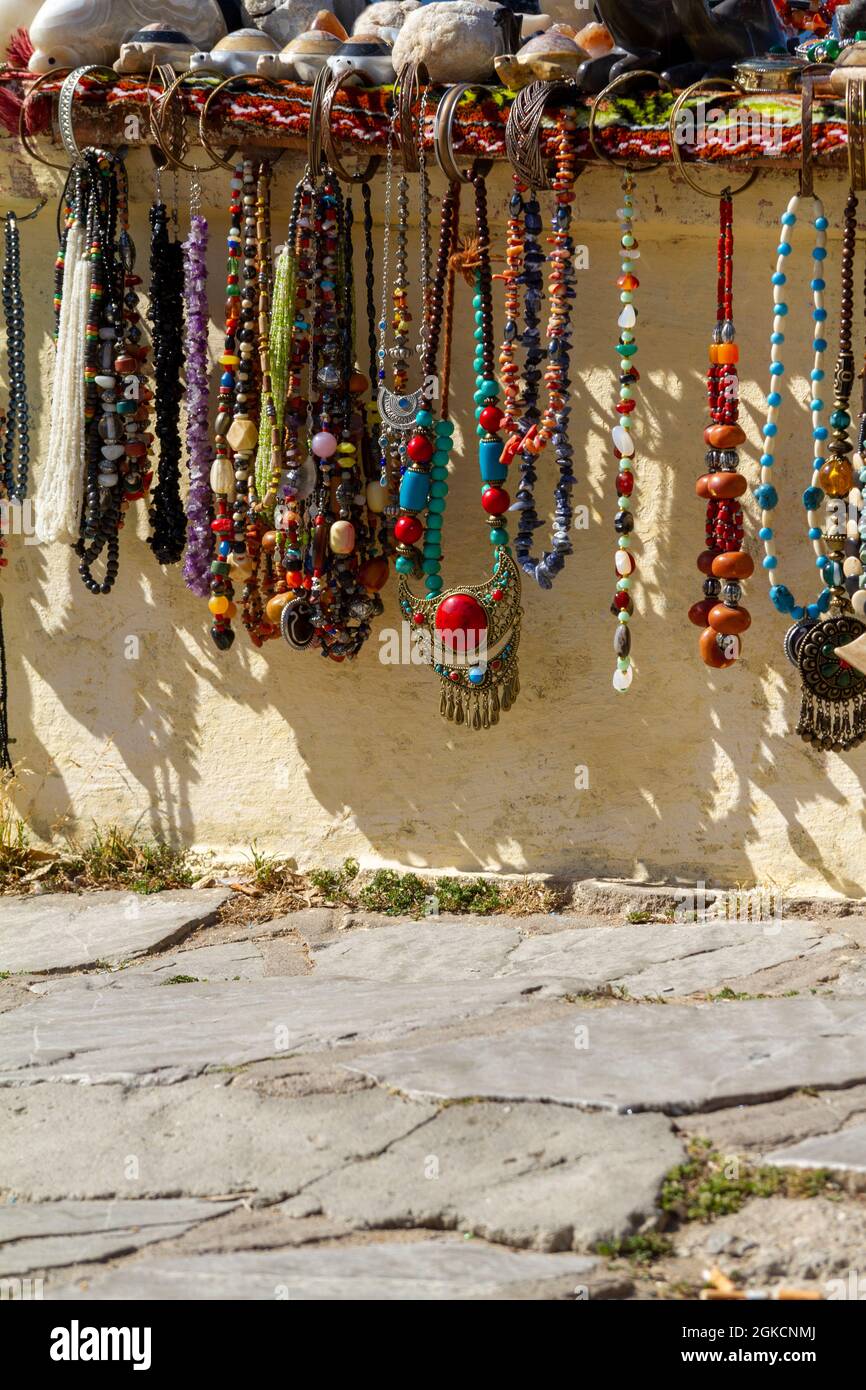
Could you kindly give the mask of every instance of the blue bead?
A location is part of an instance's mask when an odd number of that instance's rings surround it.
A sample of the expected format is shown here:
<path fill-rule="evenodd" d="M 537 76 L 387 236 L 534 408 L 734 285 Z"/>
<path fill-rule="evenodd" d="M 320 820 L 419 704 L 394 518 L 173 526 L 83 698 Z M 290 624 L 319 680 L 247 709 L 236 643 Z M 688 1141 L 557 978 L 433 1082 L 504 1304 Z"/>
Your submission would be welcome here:
<path fill-rule="evenodd" d="M 820 338 L 813 339 L 813 351 L 820 352 L 826 351 L 827 347 L 827 340 Z"/>
<path fill-rule="evenodd" d="M 823 466 L 826 461 L 824 457 L 820 456 L 815 456 L 812 462 L 813 470 L 818 470 Z"/>
<path fill-rule="evenodd" d="M 468 678 L 471 683 L 477 685 L 483 683 L 485 676 L 485 669 L 478 667 L 470 668 L 468 672 Z"/>
<path fill-rule="evenodd" d="M 787 210 L 786 212 L 782 214 L 780 221 L 783 226 L 790 226 L 795 224 L 796 220 L 796 214 Z"/>
<path fill-rule="evenodd" d="M 766 453 L 761 456 L 760 463 L 761 467 L 772 467 L 774 463 L 774 455 Z"/>
<path fill-rule="evenodd" d="M 419 427 L 430 427 L 433 423 L 433 417 L 431 412 L 423 409 L 417 412 L 415 422 Z"/>
<path fill-rule="evenodd" d="M 803 506 L 809 511 L 814 511 L 820 504 L 824 496 L 823 490 L 819 487 L 813 486 L 806 489 L 802 495 Z"/>
<path fill-rule="evenodd" d="M 772 345 L 781 345 L 785 340 L 785 335 L 780 332 L 772 332 L 770 341 Z"/>
<path fill-rule="evenodd" d="M 754 495 L 760 507 L 764 510 L 772 510 L 778 503 L 778 494 L 773 484 L 765 483 L 758 486 L 755 490 Z"/>
<path fill-rule="evenodd" d="M 822 555 L 816 558 L 815 563 L 816 567 L 822 572 L 831 562 L 828 556 Z"/>
<path fill-rule="evenodd" d="M 808 604 L 806 611 L 809 617 L 813 620 L 817 620 L 820 615 L 820 610 L 817 604 Z"/>
<path fill-rule="evenodd" d="M 775 286 L 779 286 L 785 284 L 787 280 L 786 275 L 782 272 L 776 272 L 772 277 L 772 284 Z"/>
<path fill-rule="evenodd" d="M 498 397 L 499 393 L 499 387 L 497 381 L 490 379 L 485 379 L 480 382 L 479 387 L 480 391 L 487 397 Z"/>
<path fill-rule="evenodd" d="M 772 602 L 779 612 L 790 612 L 794 605 L 794 598 L 787 586 L 783 585 L 773 585 L 770 589 L 770 597 Z"/>
<path fill-rule="evenodd" d="M 786 242 L 781 242 L 777 248 L 777 253 L 781 256 L 785 257 L 790 255 L 792 248 L 790 243 Z"/>
<path fill-rule="evenodd" d="M 762 563 L 764 568 L 768 570 L 772 570 L 776 568 L 778 563 L 777 557 L 771 555 L 764 558 Z"/>
<path fill-rule="evenodd" d="M 824 369 L 816 368 L 810 372 L 810 377 L 813 382 L 818 382 L 823 380 L 826 376 Z"/>
<path fill-rule="evenodd" d="M 826 281 L 822 278 L 819 277 L 814 279 L 810 282 L 810 288 L 814 291 L 820 292 L 826 288 Z"/>
<path fill-rule="evenodd" d="M 765 437 L 772 437 L 776 435 L 778 431 L 778 427 L 776 423 L 772 422 L 769 422 L 764 425 L 762 432 Z"/>
<path fill-rule="evenodd" d="M 819 216 L 814 223 L 815 228 L 820 231 L 823 231 L 827 229 L 829 225 L 828 220 L 825 216 Z"/>
<path fill-rule="evenodd" d="M 234 378 L 231 372 L 225 372 L 220 379 L 220 385 L 224 387 L 231 388 L 234 384 Z"/>
<path fill-rule="evenodd" d="M 832 596 L 829 589 L 824 589 L 817 600 L 817 607 L 821 613 L 826 612 L 829 607 Z"/>
<path fill-rule="evenodd" d="M 825 440 L 828 436 L 828 431 L 826 427 L 821 426 L 813 430 L 813 435 L 816 440 Z"/>
<path fill-rule="evenodd" d="M 820 527 L 811 527 L 808 532 L 808 538 L 811 540 L 817 540 L 821 538 L 822 533 Z"/>
<path fill-rule="evenodd" d="M 395 562 L 395 569 L 400 573 L 411 574 L 413 569 L 413 563 L 410 558 L 403 556 L 398 556 Z"/>
<path fill-rule="evenodd" d="M 824 401 L 818 398 L 814 398 L 810 403 L 809 409 L 813 412 L 823 411 L 824 407 Z"/>
<path fill-rule="evenodd" d="M 429 594 L 435 594 L 442 590 L 443 585 L 443 581 L 440 575 L 429 575 L 426 580 L 426 587 Z"/>
<path fill-rule="evenodd" d="M 774 533 L 772 528 L 766 526 L 759 529 L 759 539 L 766 541 L 772 539 Z"/>
<path fill-rule="evenodd" d="M 784 365 L 780 362 L 774 362 L 770 364 L 770 374 L 773 376 L 781 376 L 784 372 Z"/>
<path fill-rule="evenodd" d="M 772 391 L 767 398 L 767 405 L 773 407 L 777 407 L 781 405 L 782 401 L 782 397 L 780 393 L 776 391 Z"/>
<path fill-rule="evenodd" d="M 817 322 L 823 322 L 827 317 L 827 311 L 823 308 L 818 308 L 813 311 L 813 319 Z"/>
<path fill-rule="evenodd" d="M 826 248 L 822 247 L 815 247 L 812 253 L 813 259 L 817 261 L 823 261 L 826 257 L 827 253 Z"/>
<path fill-rule="evenodd" d="M 795 621 L 799 621 L 805 616 L 805 609 L 801 606 L 795 606 L 791 611 L 791 616 Z"/>
<path fill-rule="evenodd" d="M 788 304 L 781 302 L 774 304 L 774 315 L 785 317 L 788 313 Z"/>

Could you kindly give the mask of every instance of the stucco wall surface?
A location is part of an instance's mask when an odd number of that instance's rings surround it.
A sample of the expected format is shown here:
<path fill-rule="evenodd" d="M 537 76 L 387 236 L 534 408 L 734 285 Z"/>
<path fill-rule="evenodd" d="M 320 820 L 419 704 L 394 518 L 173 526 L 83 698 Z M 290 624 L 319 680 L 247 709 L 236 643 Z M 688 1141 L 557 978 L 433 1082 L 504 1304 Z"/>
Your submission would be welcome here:
<path fill-rule="evenodd" d="M 381 664 L 378 635 L 354 664 L 339 667 L 276 641 L 255 652 L 242 631 L 228 655 L 215 652 L 204 605 L 186 591 L 178 569 L 161 571 L 145 543 L 146 507 L 138 503 L 123 532 L 121 578 L 109 599 L 90 597 L 79 581 L 70 551 L 11 540 L 3 578 L 16 774 L 7 798 L 37 835 L 78 834 L 110 821 L 198 847 L 239 853 L 252 842 L 309 866 L 357 856 L 361 862 L 462 870 L 542 871 L 794 888 L 811 893 L 864 894 L 863 787 L 866 748 L 845 756 L 818 755 L 793 735 L 799 704 L 796 676 L 781 652 L 785 623 L 769 604 L 762 570 L 748 585 L 745 601 L 754 616 L 739 665 L 717 674 L 702 665 L 686 610 L 701 594 L 695 558 L 703 543 L 703 507 L 693 492 L 704 454 L 706 348 L 715 311 L 715 201 L 699 199 L 664 170 L 639 176 L 636 198 L 641 249 L 637 524 L 640 580 L 632 629 L 637 676 L 627 696 L 612 691 L 614 462 L 608 444 L 615 389 L 619 183 L 614 171 L 593 168 L 579 179 L 575 235 L 589 257 L 578 278 L 572 377 L 577 506 L 588 507 L 589 527 L 575 532 L 575 552 L 552 594 L 525 587 L 520 700 L 495 730 L 478 734 L 448 725 L 438 716 L 438 682 L 425 667 Z M 779 212 L 791 193 L 794 175 L 773 172 L 735 201 L 735 314 L 741 353 L 745 468 L 755 483 L 768 353 L 770 289 Z M 780 546 L 786 581 L 798 591 L 815 584 L 800 498 L 809 470 L 807 278 L 791 294 L 787 400 L 780 429 Z M 488 551 L 478 500 L 471 390 L 471 294 L 459 292 L 455 342 L 457 448 L 446 522 L 445 584 L 480 582 Z M 49 210 L 21 229 L 37 483 L 50 406 L 53 213 Z M 36 190 L 60 185 L 5 144 L 0 157 L 0 203 L 28 211 Z M 226 186 L 212 175 L 204 189 L 211 226 L 211 307 L 222 313 Z M 145 265 L 152 179 L 145 154 L 131 158 L 135 237 Z M 280 242 L 300 164 L 289 155 L 279 165 L 274 191 L 274 241 Z M 499 167 L 489 184 L 496 253 L 501 253 L 508 174 Z M 845 187 L 836 176 L 820 182 L 835 228 Z M 383 628 L 398 625 L 394 586 L 389 583 Z M 805 231 L 794 270 L 809 274 Z M 757 512 L 750 494 L 746 500 L 753 552 Z M 546 459 L 541 485 L 551 497 L 554 465 Z M 833 285 L 839 261 L 835 237 L 828 262 Z M 832 293 L 828 336 L 832 342 L 838 300 Z M 357 285 L 363 290 L 362 245 L 358 235 Z"/>

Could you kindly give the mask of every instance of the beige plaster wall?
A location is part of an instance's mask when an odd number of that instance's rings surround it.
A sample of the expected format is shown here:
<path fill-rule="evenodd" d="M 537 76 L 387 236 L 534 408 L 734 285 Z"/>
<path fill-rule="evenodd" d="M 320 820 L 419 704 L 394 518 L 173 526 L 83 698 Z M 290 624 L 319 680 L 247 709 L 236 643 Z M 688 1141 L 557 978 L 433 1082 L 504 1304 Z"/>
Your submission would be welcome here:
<path fill-rule="evenodd" d="M 843 757 L 818 755 L 792 735 L 799 702 L 796 679 L 780 648 L 786 625 L 769 603 L 763 571 L 749 585 L 747 601 L 754 618 L 739 666 L 717 675 L 702 665 L 686 611 L 700 592 L 695 556 L 702 547 L 703 513 L 693 489 L 704 453 L 706 343 L 714 314 L 715 204 L 676 186 L 666 170 L 639 179 L 641 261 L 637 518 L 642 551 L 633 632 L 637 674 L 629 695 L 612 691 L 613 501 L 608 436 L 614 392 L 618 179 L 606 168 L 580 178 L 576 238 L 589 249 L 575 311 L 573 434 L 579 480 L 574 501 L 589 508 L 590 527 L 575 534 L 575 554 L 552 594 L 526 587 L 521 698 L 495 731 L 475 735 L 439 720 L 437 682 L 426 668 L 381 665 L 375 639 L 355 664 L 339 667 L 275 642 L 257 653 L 240 633 L 232 652 L 221 656 L 210 643 L 204 606 L 186 591 L 178 570 L 161 571 L 144 543 L 146 508 L 139 503 L 123 536 L 121 577 L 110 599 L 93 598 L 82 588 L 69 552 L 13 542 L 3 576 L 16 773 L 8 799 L 40 836 L 81 832 L 109 820 L 199 847 L 239 853 L 252 842 L 308 865 L 342 861 L 464 870 L 538 871 L 783 887 L 824 894 L 866 893 L 862 832 L 865 749 Z M 794 175 L 767 174 L 736 205 L 736 298 L 749 469 L 753 482 L 767 364 L 768 304 L 777 215 Z M 469 293 L 460 295 L 456 361 L 458 438 L 469 442 L 456 456 L 447 519 L 445 584 L 479 581 L 487 554 L 473 450 Z M 779 515 L 785 576 L 799 590 L 815 583 L 799 500 L 809 455 L 805 353 L 790 346 L 787 358 L 797 400 L 786 405 L 779 448 L 787 490 Z M 53 213 L 47 209 L 23 234 L 30 383 L 36 424 L 36 481 L 50 402 Z M 27 211 L 36 185 L 34 169 L 6 143 L 0 158 L 1 202 Z M 222 182 L 211 178 L 204 193 L 212 215 L 212 306 L 222 306 Z M 150 178 L 143 155 L 132 161 L 137 241 L 145 263 Z M 276 241 L 287 216 L 298 163 L 281 164 L 274 195 Z M 501 238 L 509 180 L 501 168 L 490 183 L 494 223 Z M 821 183 L 837 225 L 844 188 L 836 178 Z M 805 334 L 808 306 L 802 292 L 790 298 Z M 388 586 L 385 626 L 397 621 L 393 586 Z M 127 659 L 129 637 L 140 639 L 140 659 Z M 754 536 L 756 510 L 749 496 L 749 525 Z"/>

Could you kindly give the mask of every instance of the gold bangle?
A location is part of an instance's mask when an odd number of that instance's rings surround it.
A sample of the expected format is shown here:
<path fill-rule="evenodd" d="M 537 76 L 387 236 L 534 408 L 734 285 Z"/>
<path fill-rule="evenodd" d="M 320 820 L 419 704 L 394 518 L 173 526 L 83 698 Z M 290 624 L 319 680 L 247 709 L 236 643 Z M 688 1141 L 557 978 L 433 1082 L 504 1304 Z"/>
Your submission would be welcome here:
<path fill-rule="evenodd" d="M 669 120 L 669 133 L 672 157 L 677 170 L 683 178 L 692 188 L 703 196 L 714 198 L 721 196 L 714 191 L 708 191 L 689 172 L 683 160 L 679 142 L 676 133 L 676 122 L 685 103 L 693 96 L 702 91 L 710 84 L 721 85 L 729 89 L 725 92 L 713 92 L 712 97 L 742 93 L 739 85 L 731 79 L 717 78 L 704 78 L 684 90 L 678 97 L 671 110 Z M 722 191 L 733 197 L 747 189 L 754 181 L 759 171 L 755 166 L 739 186 L 733 187 L 727 185 Z"/>

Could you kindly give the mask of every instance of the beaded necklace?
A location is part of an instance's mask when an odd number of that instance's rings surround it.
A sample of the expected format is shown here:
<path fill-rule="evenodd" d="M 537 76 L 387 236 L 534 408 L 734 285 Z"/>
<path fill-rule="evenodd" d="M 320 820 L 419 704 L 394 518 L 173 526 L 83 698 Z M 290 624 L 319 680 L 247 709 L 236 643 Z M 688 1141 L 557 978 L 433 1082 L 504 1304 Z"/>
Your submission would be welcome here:
<path fill-rule="evenodd" d="M 0 771 L 8 771 L 12 769 L 8 721 L 8 686 L 3 618 L 3 596 L 0 592 Z M 2 474 L 0 474 L 0 522 L 5 523 L 8 513 L 9 500 Z M 6 568 L 8 561 L 4 551 L 7 529 L 5 524 L 0 524 L 0 569 Z M 0 412 L 0 447 L 5 443 L 6 417 Z"/>
<path fill-rule="evenodd" d="M 614 635 L 615 669 L 612 680 L 613 688 L 620 693 L 627 691 L 633 682 L 634 670 L 631 660 L 631 622 L 634 606 L 631 592 L 636 561 L 632 552 L 635 443 L 632 436 L 632 418 L 635 407 L 634 387 L 641 377 L 633 361 L 638 349 L 634 331 L 639 316 L 633 299 L 640 283 L 635 271 L 640 251 L 634 232 L 634 175 L 627 167 L 621 175 L 622 205 L 619 211 L 620 219 L 621 272 L 617 280 L 622 308 L 618 317 L 619 339 L 616 349 L 619 359 L 619 399 L 615 408 L 621 419 L 611 429 L 612 448 L 617 465 L 616 479 L 617 507 L 614 523 L 617 540 L 614 567 L 617 578 L 611 610 L 618 622 Z"/>
<path fill-rule="evenodd" d="M 127 503 L 145 496 L 152 474 L 144 471 L 152 437 L 146 431 L 152 392 L 146 385 L 145 366 L 149 352 L 140 325 L 138 290 L 141 278 L 134 274 L 135 250 L 128 229 L 128 182 L 125 167 L 119 157 L 95 149 L 83 152 L 88 202 L 87 222 L 91 271 L 84 365 L 84 445 L 86 465 L 82 519 L 75 551 L 79 559 L 79 573 L 89 593 L 106 595 L 113 588 L 119 569 L 119 542 Z M 94 574 L 94 565 L 104 557 L 104 572 L 101 581 Z"/>
<path fill-rule="evenodd" d="M 423 380 L 411 433 L 399 446 L 405 453 L 406 461 L 399 488 L 399 514 L 393 528 L 398 556 L 394 566 L 400 575 L 424 576 L 427 599 L 435 598 L 442 588 L 441 568 L 442 560 L 441 530 L 448 492 L 448 463 L 455 430 L 443 407 L 442 417 L 436 422 L 433 409 L 438 392 L 437 363 L 439 343 L 444 319 L 446 286 L 452 257 L 457 249 L 459 210 L 459 184 L 451 181 L 442 203 L 436 267 L 432 278 L 426 266 L 429 253 L 429 213 L 424 156 L 424 108 L 423 101 L 417 135 L 418 162 L 422 177 L 422 261 L 427 291 L 422 302 L 423 319 L 421 336 Z M 423 550 L 417 547 L 423 537 Z"/>
<path fill-rule="evenodd" d="M 502 462 L 502 440 L 493 428 L 483 427 L 479 442 L 479 460 L 483 487 L 481 503 L 490 523 L 490 539 L 494 548 L 492 577 L 484 585 L 441 591 L 421 600 L 411 595 L 406 578 L 401 576 L 399 598 L 402 612 L 424 636 L 429 661 L 440 678 L 440 713 L 449 720 L 478 730 L 498 723 L 500 709 L 509 710 L 519 690 L 517 658 L 520 630 L 520 571 L 511 554 L 507 527 L 503 518 L 511 499 L 500 485 L 507 468 Z M 477 353 L 477 389 L 475 395 L 480 417 L 492 406 L 501 415 L 497 404 L 499 388 L 493 374 L 494 360 L 492 289 L 485 179 L 476 175 L 472 180 L 475 197 L 475 241 L 472 252 Z"/>
<path fill-rule="evenodd" d="M 706 501 L 706 547 L 697 559 L 698 568 L 704 576 L 703 588 L 704 598 L 689 609 L 689 620 L 704 629 L 700 639 L 700 654 L 706 665 L 720 669 L 731 665 L 741 653 L 740 634 L 748 629 L 752 620 L 747 610 L 740 606 L 741 580 L 751 576 L 755 564 L 742 547 L 744 528 L 740 498 L 748 488 L 746 479 L 738 470 L 738 447 L 745 442 L 745 434 L 738 422 L 738 351 L 733 320 L 733 256 L 732 199 L 729 189 L 720 195 L 719 214 L 717 316 L 708 358 L 707 389 L 711 423 L 704 432 L 707 471 L 697 480 L 696 494 Z"/>
<path fill-rule="evenodd" d="M 24 358 L 25 340 L 24 305 L 21 287 L 19 225 L 15 213 L 10 211 L 5 216 L 5 249 L 2 280 L 2 298 L 5 324 L 9 390 L 2 450 L 2 476 L 7 501 L 24 501 L 27 492 L 30 453 L 29 440 L 29 411 Z"/>
<path fill-rule="evenodd" d="M 518 513 L 515 553 L 519 566 L 543 588 L 549 590 L 573 549 L 570 533 L 572 517 L 571 496 L 574 482 L 572 445 L 569 440 L 571 321 L 575 289 L 574 248 L 570 230 L 576 171 L 573 115 L 563 110 L 557 120 L 556 169 L 551 183 L 554 207 L 547 259 L 550 269 L 548 290 L 549 310 L 545 347 L 541 346 L 540 321 L 545 256 L 538 239 L 542 229 L 540 206 L 534 191 L 516 173 L 509 208 L 506 250 L 506 315 L 499 361 L 504 383 L 504 414 L 500 423 L 510 434 L 503 453 L 506 464 L 518 455 L 520 473 L 513 510 Z M 532 555 L 533 532 L 543 525 L 535 506 L 538 457 L 552 442 L 560 477 L 555 488 L 552 549 L 538 558 Z M 547 400 L 543 412 L 538 404 L 543 362 Z M 519 327 L 519 284 L 524 286 L 523 330 Z M 519 343 L 525 350 L 523 373 L 517 365 L 515 347 Z"/>
<path fill-rule="evenodd" d="M 249 465 L 258 440 L 258 432 L 247 410 L 252 406 L 255 290 L 255 186 L 252 163 L 248 160 L 235 168 L 230 184 L 230 225 L 227 237 L 227 289 L 224 348 L 219 360 L 222 370 L 214 438 L 214 457 L 210 477 L 214 516 L 212 528 L 217 540 L 217 554 L 211 565 L 211 596 L 208 606 L 213 618 L 211 637 L 219 650 L 229 650 L 236 636 L 230 622 L 236 613 L 233 580 L 246 581 L 253 567 L 246 550 L 246 514 Z"/>
<path fill-rule="evenodd" d="M 150 210 L 151 239 L 150 256 L 151 277 L 149 314 L 154 358 L 155 414 L 155 433 L 159 443 L 158 480 L 151 494 L 150 521 L 153 530 L 148 542 L 160 564 L 172 564 L 182 559 L 187 525 L 180 493 L 181 436 L 179 427 L 183 361 L 183 250 L 180 242 L 169 234 L 169 214 L 157 190 L 157 198 Z"/>
<path fill-rule="evenodd" d="M 824 401 L 816 394 L 825 375 L 823 363 L 828 343 L 820 335 L 826 312 L 823 305 L 824 277 L 817 273 L 812 280 L 814 337 L 813 398 L 810 403 L 814 453 L 811 480 L 803 495 L 816 562 L 826 585 L 815 602 L 804 607 L 797 605 L 790 590 L 778 582 L 772 514 L 779 500 L 772 480 L 775 459 L 771 451 L 777 432 L 781 395 L 776 386 L 784 371 L 780 353 L 788 307 L 783 297 L 792 231 L 804 204 L 808 204 L 817 240 L 812 254 L 819 267 L 826 257 L 826 219 L 820 199 L 794 196 L 781 218 L 782 232 L 774 277 L 774 322 L 771 343 L 771 377 L 760 485 L 755 494 L 762 509 L 761 537 L 765 544 L 764 566 L 771 574 L 770 600 L 779 611 L 795 619 L 785 638 L 785 652 L 799 671 L 803 690 L 797 732 L 804 740 L 825 750 L 848 750 L 866 738 L 866 678 L 844 658 L 844 649 L 866 633 L 866 626 L 855 615 L 846 589 L 844 570 L 845 524 L 840 524 L 835 504 L 847 497 L 854 475 L 847 455 L 850 450 L 848 405 L 854 372 L 850 333 L 853 304 L 853 260 L 856 231 L 856 197 L 849 198 L 846 211 L 843 247 L 840 343 L 835 376 L 835 400 L 830 422 L 834 438 L 824 424 Z M 826 496 L 832 498 L 825 530 L 819 522 L 818 509 Z"/>
<path fill-rule="evenodd" d="M 197 190 L 192 189 L 190 232 L 183 246 L 184 264 L 186 395 L 186 444 L 189 485 L 186 509 L 186 548 L 183 575 L 188 588 L 200 598 L 208 597 L 210 588 L 210 566 L 213 554 L 212 512 L 209 476 L 213 458 L 208 419 L 209 392 L 208 347 L 207 244 L 209 232 L 207 220 L 198 212 Z"/>

